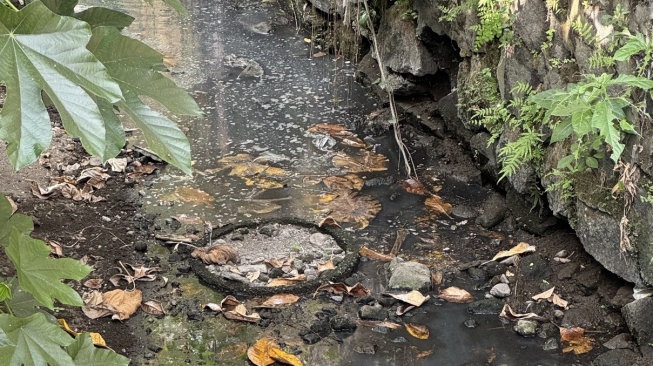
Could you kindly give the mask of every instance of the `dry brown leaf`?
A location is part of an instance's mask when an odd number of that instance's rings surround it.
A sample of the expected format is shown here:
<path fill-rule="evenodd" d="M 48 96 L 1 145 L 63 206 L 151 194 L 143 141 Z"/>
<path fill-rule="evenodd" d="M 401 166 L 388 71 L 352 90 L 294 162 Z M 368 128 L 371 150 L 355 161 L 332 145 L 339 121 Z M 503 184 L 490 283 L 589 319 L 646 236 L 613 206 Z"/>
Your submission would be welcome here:
<path fill-rule="evenodd" d="M 269 258 L 264 260 L 264 263 L 268 265 L 272 268 L 280 268 L 284 265 L 284 261 L 273 258 Z"/>
<path fill-rule="evenodd" d="M 441 271 L 437 271 L 431 274 L 431 278 L 432 286 L 435 288 L 437 286 L 441 285 L 443 280 L 443 274 Z"/>
<path fill-rule="evenodd" d="M 244 180 L 246 185 L 265 189 L 280 188 L 284 186 L 283 180 L 288 174 L 285 170 L 267 165 L 267 159 L 263 157 L 258 157 L 248 154 L 235 154 L 237 155 L 226 156 L 218 160 L 225 168 L 231 168 L 229 175 L 239 177 Z"/>
<path fill-rule="evenodd" d="M 268 282 L 266 286 L 268 287 L 285 286 L 291 286 L 296 284 L 300 282 L 306 281 L 307 277 L 305 274 L 301 274 L 294 277 L 286 278 L 276 278 L 272 279 Z"/>
<path fill-rule="evenodd" d="M 48 245 L 50 248 L 50 253 L 58 257 L 62 257 L 63 255 L 63 251 L 62 247 L 60 243 L 56 241 L 48 241 Z"/>
<path fill-rule="evenodd" d="M 585 329 L 580 327 L 568 328 L 560 327 L 561 341 L 568 344 L 567 346 L 563 348 L 563 352 L 574 352 L 574 354 L 583 354 L 588 352 L 593 349 L 593 341 L 591 338 L 584 336 Z"/>
<path fill-rule="evenodd" d="M 111 319 L 118 320 L 123 320 L 127 319 L 136 312 L 142 301 L 142 293 L 140 290 L 136 289 L 129 291 L 118 289 L 103 294 L 103 304 L 112 308 L 115 309 Z"/>
<path fill-rule="evenodd" d="M 224 265 L 230 261 L 234 263 L 238 262 L 238 256 L 236 251 L 233 247 L 225 245 L 210 245 L 212 246 L 199 248 L 194 249 L 191 255 L 194 258 L 198 258 L 202 260 L 206 265 L 213 264 Z"/>
<path fill-rule="evenodd" d="M 550 300 L 552 303 L 556 305 L 565 309 L 569 308 L 568 307 L 568 301 L 565 300 L 561 298 L 556 294 L 553 294 L 552 298 Z"/>
<path fill-rule="evenodd" d="M 345 145 L 354 147 L 359 148 L 364 148 L 367 146 L 363 140 L 362 140 L 355 134 L 349 130 L 343 125 L 339 124 L 317 124 L 308 128 L 308 132 L 312 133 L 316 133 L 326 135 L 333 137 L 338 140 Z"/>
<path fill-rule="evenodd" d="M 364 246 L 359 250 L 359 254 L 373 260 L 383 261 L 384 262 L 388 262 L 395 258 L 394 257 L 394 256 L 383 254 L 370 249 Z"/>
<path fill-rule="evenodd" d="M 177 201 L 189 203 L 199 205 L 203 205 L 210 206 L 210 203 L 214 201 L 214 197 L 207 193 L 201 190 L 196 188 L 184 187 L 177 187 L 174 192 L 161 196 L 161 200 L 170 202 L 171 201 Z"/>
<path fill-rule="evenodd" d="M 86 184 L 96 189 L 104 187 L 105 183 L 110 177 L 110 175 L 106 173 L 106 170 L 99 167 L 91 167 L 93 168 L 88 168 L 82 171 L 79 176 L 76 180 L 76 184 L 86 181 Z"/>
<path fill-rule="evenodd" d="M 432 195 L 425 200 L 425 205 L 428 209 L 442 214 L 449 215 L 452 210 L 452 205 L 443 201 L 441 197 L 437 195 Z"/>
<path fill-rule="evenodd" d="M 225 317 L 230 320 L 236 320 L 255 323 L 258 323 L 261 319 L 258 313 L 248 314 L 248 311 L 244 304 L 243 304 L 232 295 L 228 295 L 221 301 L 220 306 L 222 312 Z"/>
<path fill-rule="evenodd" d="M 381 204 L 375 199 L 370 196 L 360 195 L 355 192 L 349 192 L 343 191 L 336 193 L 335 198 L 324 206 L 324 209 L 327 213 L 327 217 L 337 222 L 347 222 L 359 224 L 361 230 L 369 225 L 369 221 L 375 217 L 381 209 Z"/>
<path fill-rule="evenodd" d="M 111 315 L 116 311 L 113 307 L 105 305 L 103 302 L 103 294 L 100 292 L 95 290 L 88 293 L 84 293 L 82 297 L 84 304 L 82 310 L 87 317 L 91 319 L 94 319 L 110 315 Z"/>
<path fill-rule="evenodd" d="M 508 304 L 505 304 L 499 316 L 513 321 L 518 320 L 532 320 L 543 321 L 547 319 L 534 313 L 528 313 L 522 314 L 514 312 Z"/>
<path fill-rule="evenodd" d="M 425 358 L 429 356 L 433 353 L 433 350 L 426 350 L 424 351 L 420 351 L 416 356 L 417 359 L 421 359 Z"/>
<path fill-rule="evenodd" d="M 322 263 L 317 263 L 317 269 L 318 273 L 328 270 L 332 270 L 335 269 L 335 265 L 333 264 L 332 260 L 327 260 L 326 262 Z"/>
<path fill-rule="evenodd" d="M 330 282 L 321 286 L 315 291 L 314 296 L 316 296 L 317 292 L 324 291 L 330 292 L 336 294 L 347 294 L 356 298 L 365 297 L 363 296 L 369 295 L 370 291 L 362 286 L 360 283 L 355 284 L 355 285 L 350 287 L 342 283 L 336 283 Z"/>
<path fill-rule="evenodd" d="M 405 304 L 400 304 L 397 308 L 395 313 L 397 316 L 401 316 L 405 314 L 416 307 L 416 306 Z"/>
<path fill-rule="evenodd" d="M 278 210 L 282 208 L 282 206 L 276 203 L 271 200 L 249 200 L 243 202 L 243 206 L 238 206 L 238 213 L 248 213 L 265 214 L 273 212 Z"/>
<path fill-rule="evenodd" d="M 272 364 L 276 361 L 271 358 L 269 352 L 271 348 L 278 348 L 278 344 L 272 340 L 268 338 L 261 338 L 254 343 L 247 351 L 247 355 L 249 359 L 254 365 L 259 366 L 267 366 Z"/>
<path fill-rule="evenodd" d="M 297 295 L 286 293 L 276 294 L 267 299 L 257 307 L 261 307 L 270 308 L 285 305 L 289 305 L 295 303 L 300 299 Z"/>
<path fill-rule="evenodd" d="M 431 297 L 422 295 L 419 291 L 414 290 L 408 293 L 398 294 L 391 294 L 387 293 L 383 294 L 383 295 L 392 297 L 399 300 L 414 306 L 419 307 Z"/>
<path fill-rule="evenodd" d="M 342 228 L 341 227 L 336 220 L 332 217 L 330 216 L 326 216 L 328 217 L 323 218 L 318 224 L 319 227 L 328 226 L 334 226 L 340 228 Z"/>
<path fill-rule="evenodd" d="M 456 303 L 469 303 L 473 301 L 474 297 L 470 293 L 463 289 L 457 287 L 454 286 L 443 289 L 438 296 L 438 298 L 442 299 L 449 302 Z"/>
<path fill-rule="evenodd" d="M 128 162 L 126 158 L 112 158 L 107 160 L 107 162 L 113 172 L 124 172 Z"/>
<path fill-rule="evenodd" d="M 348 173 L 372 172 L 379 171 L 387 171 L 388 159 L 384 155 L 365 150 L 358 152 L 354 157 L 343 152 L 336 153 L 332 160 L 332 164 L 336 167 Z"/>
<path fill-rule="evenodd" d="M 401 185 L 403 189 L 410 193 L 418 195 L 428 195 L 429 193 L 426 187 L 419 181 L 415 179 L 410 178 L 403 181 L 402 181 Z"/>
<path fill-rule="evenodd" d="M 95 278 L 97 279 L 89 279 L 84 282 L 83 285 L 88 288 L 95 289 L 100 289 L 103 283 L 103 279 Z"/>
<path fill-rule="evenodd" d="M 520 254 L 532 252 L 536 251 L 536 247 L 529 244 L 525 242 L 521 242 L 507 251 L 501 251 L 495 255 L 492 259 L 492 261 L 496 261 L 496 260 L 509 257 Z"/>
<path fill-rule="evenodd" d="M 428 339 L 430 334 L 429 330 L 427 326 L 421 324 L 409 323 L 404 323 L 404 325 L 409 334 L 410 334 L 414 337 L 420 339 Z"/>
<path fill-rule="evenodd" d="M 533 296 L 532 299 L 536 301 L 542 299 L 548 300 L 553 294 L 555 287 L 553 287 L 541 293 Z"/>
<path fill-rule="evenodd" d="M 165 312 L 161 303 L 161 302 L 154 300 L 150 300 L 141 304 L 141 308 L 145 313 L 157 316 L 164 316 Z"/>
<path fill-rule="evenodd" d="M 323 179 L 324 184 L 329 188 L 335 190 L 356 190 L 360 191 L 364 185 L 364 180 L 355 174 L 347 174 L 343 176 L 333 176 L 327 177 Z"/>
<path fill-rule="evenodd" d="M 357 320 L 357 324 L 363 326 L 371 327 L 380 326 L 392 329 L 399 329 L 402 327 L 401 324 L 392 322 L 384 321 L 359 320 Z"/>
<path fill-rule="evenodd" d="M 554 304 L 565 309 L 569 308 L 568 307 L 568 301 L 567 301 L 563 299 L 558 295 L 554 293 L 554 291 L 555 287 L 552 287 L 552 288 L 546 291 L 536 295 L 532 297 L 532 299 L 537 301 L 543 299 L 553 303 Z"/>

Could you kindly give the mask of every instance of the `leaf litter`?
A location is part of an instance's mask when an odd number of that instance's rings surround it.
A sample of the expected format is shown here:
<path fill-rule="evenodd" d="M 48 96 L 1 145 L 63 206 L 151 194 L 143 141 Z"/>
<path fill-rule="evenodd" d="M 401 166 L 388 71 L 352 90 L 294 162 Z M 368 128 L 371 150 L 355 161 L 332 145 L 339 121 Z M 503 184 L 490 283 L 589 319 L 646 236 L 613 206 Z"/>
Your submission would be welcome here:
<path fill-rule="evenodd" d="M 531 298 L 536 301 L 543 299 L 553 303 L 554 304 L 562 308 L 567 309 L 568 307 L 568 301 L 567 301 L 563 299 L 558 295 L 554 293 L 555 287 L 552 287 L 552 288 L 548 290 L 534 296 Z"/>
<path fill-rule="evenodd" d="M 359 229 L 363 229 L 369 225 L 369 220 L 372 220 L 381 210 L 382 206 L 378 201 L 370 196 L 365 195 L 361 195 L 355 192 L 349 191 L 340 191 L 328 196 L 329 200 L 324 203 L 322 211 L 326 213 L 325 219 L 329 218 L 337 222 L 344 222 L 355 223 L 359 225 Z"/>
<path fill-rule="evenodd" d="M 219 305 L 214 303 L 209 303 L 202 306 L 203 308 L 206 307 L 214 311 L 221 312 L 227 320 L 235 320 L 254 323 L 258 323 L 261 319 L 260 315 L 257 313 L 248 314 L 248 310 L 245 305 L 232 295 L 228 295 L 221 301 Z"/>
<path fill-rule="evenodd" d="M 454 286 L 443 289 L 437 297 L 444 300 L 448 302 L 457 303 L 469 303 L 474 301 L 474 297 L 470 293 L 463 289 Z"/>
<path fill-rule="evenodd" d="M 268 338 L 261 338 L 255 342 L 252 346 L 248 348 L 247 353 L 248 358 L 255 366 L 265 366 L 270 365 L 276 362 L 293 366 L 302 366 L 303 364 L 299 358 L 282 350 L 276 341 Z"/>

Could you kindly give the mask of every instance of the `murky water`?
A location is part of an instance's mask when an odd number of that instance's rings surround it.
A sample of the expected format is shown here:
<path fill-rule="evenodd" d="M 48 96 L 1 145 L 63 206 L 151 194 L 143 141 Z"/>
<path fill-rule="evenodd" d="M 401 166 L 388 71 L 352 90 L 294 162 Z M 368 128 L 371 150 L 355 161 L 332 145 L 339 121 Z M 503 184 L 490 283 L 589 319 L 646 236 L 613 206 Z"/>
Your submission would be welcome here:
<path fill-rule="evenodd" d="M 312 220 L 320 217 L 318 196 L 328 189 L 315 181 L 328 175 L 341 174 L 331 163 L 335 149 L 351 153 L 356 149 L 339 146 L 328 149 L 305 131 L 316 123 L 341 123 L 355 130 L 368 113 L 377 108 L 376 101 L 354 81 L 352 64 L 328 55 L 322 56 L 310 41 L 311 35 L 296 31 L 292 18 L 282 14 L 276 6 L 266 1 L 185 0 L 191 18 L 184 19 L 163 6 L 160 0 L 150 7 L 140 0 L 102 1 L 96 0 L 83 3 L 120 8 L 138 19 L 128 30 L 164 53 L 174 78 L 194 96 L 206 114 L 206 119 L 179 119 L 192 144 L 195 175 L 190 178 L 171 168 L 159 176 L 145 198 L 147 211 L 160 214 L 162 219 L 178 214 L 197 215 L 217 225 L 259 217 L 295 216 Z M 473 316 L 480 324 L 471 330 L 462 324 L 471 317 L 463 304 L 431 304 L 409 313 L 409 322 L 428 325 L 431 333 L 428 340 L 415 340 L 403 329 L 381 334 L 363 327 L 339 343 L 329 339 L 304 349 L 304 357 L 315 365 L 571 365 L 575 358 L 556 351 L 542 351 L 542 340 L 519 337 L 495 315 Z M 446 261 L 442 247 L 417 251 L 418 237 L 429 237 L 438 226 L 449 240 L 474 242 L 479 237 L 454 220 L 432 221 L 432 226 L 416 227 L 415 218 L 425 215 L 420 196 L 403 194 L 396 197 L 396 184 L 364 187 L 362 193 L 378 199 L 384 207 L 367 229 L 358 232 L 361 240 L 371 246 L 392 245 L 396 227 L 407 227 L 412 233 L 404 246 L 408 257 L 422 256 L 430 264 Z M 380 173 L 364 173 L 366 180 L 390 176 L 401 179 L 395 149 L 389 136 L 366 141 L 390 159 L 388 171 Z M 250 175 L 248 181 L 219 159 L 243 153 L 251 155 L 242 161 L 251 168 L 256 163 L 266 164 L 265 173 L 278 168 L 279 174 L 261 180 L 261 174 Z M 363 284 L 377 293 L 384 291 L 380 264 L 365 261 L 360 268 L 366 274 Z M 191 347 L 198 350 L 190 361 L 224 365 L 226 348 L 212 355 L 211 347 Z M 221 332 L 230 325 L 225 321 L 208 335 L 203 333 L 186 342 L 201 342 L 202 337 L 217 339 L 219 343 L 233 348 L 243 362 L 238 339 L 220 342 Z M 184 342 L 184 337 L 175 337 L 175 331 L 185 335 L 186 327 L 160 323 L 152 334 L 167 334 L 176 342 Z M 189 355 L 176 356 L 174 352 L 161 352 L 151 364 L 182 364 Z M 237 325 L 247 331 L 232 331 L 228 337 L 245 337 L 240 342 L 249 342 L 262 330 L 250 325 Z M 362 354 L 356 350 L 360 344 L 376 344 L 376 354 Z M 462 194 L 468 197 L 479 193 L 468 187 Z M 399 344 L 391 341 L 401 336 L 407 341 Z M 453 224 L 461 227 L 455 231 L 451 230 Z"/>

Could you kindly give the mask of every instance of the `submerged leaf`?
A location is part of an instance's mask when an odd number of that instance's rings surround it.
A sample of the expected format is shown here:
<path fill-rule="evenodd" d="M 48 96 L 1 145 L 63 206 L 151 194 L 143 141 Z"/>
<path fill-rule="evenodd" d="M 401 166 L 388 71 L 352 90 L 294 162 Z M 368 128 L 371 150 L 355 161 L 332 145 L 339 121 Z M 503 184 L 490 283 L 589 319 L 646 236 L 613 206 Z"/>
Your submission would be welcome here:
<path fill-rule="evenodd" d="M 425 200 L 425 206 L 429 209 L 433 211 L 447 215 L 451 213 L 452 209 L 452 205 L 443 201 L 441 197 L 436 195 L 432 195 Z"/>
<path fill-rule="evenodd" d="M 356 174 L 347 174 L 343 176 L 333 176 L 327 177 L 322 180 L 327 187 L 334 190 L 357 190 L 359 191 L 363 188 L 365 181 Z"/>
<path fill-rule="evenodd" d="M 392 261 L 395 257 L 391 255 L 388 255 L 377 252 L 364 246 L 359 250 L 359 254 L 370 259 L 375 260 L 386 262 Z"/>
<path fill-rule="evenodd" d="M 324 209 L 327 213 L 327 217 L 337 222 L 347 222 L 359 224 L 361 230 L 369 225 L 369 221 L 375 217 L 382 208 L 380 203 L 375 199 L 370 196 L 360 195 L 355 192 L 337 192 L 333 200 L 325 204 Z"/>
<path fill-rule="evenodd" d="M 177 187 L 173 193 L 167 194 L 160 198 L 164 201 L 178 201 L 190 203 L 195 204 L 201 204 L 208 205 L 215 200 L 213 196 L 201 190 L 196 188 L 184 187 Z"/>
<path fill-rule="evenodd" d="M 210 245 L 212 246 L 199 248 L 194 249 L 191 255 L 194 258 L 198 258 L 202 260 L 205 264 L 213 264 L 224 265 L 229 262 L 237 263 L 238 257 L 236 250 L 232 247 L 227 245 Z"/>
<path fill-rule="evenodd" d="M 365 150 L 363 151 L 359 151 L 354 157 L 343 152 L 339 152 L 333 157 L 332 162 L 334 166 L 341 169 L 346 172 L 351 173 L 368 172 L 383 171 L 387 170 L 388 159 L 383 155 Z"/>
<path fill-rule="evenodd" d="M 230 169 L 229 175 L 239 177 L 244 180 L 246 185 L 251 186 L 255 186 L 262 189 L 281 188 L 284 186 L 283 180 L 288 176 L 288 172 L 280 168 L 271 166 L 267 164 L 267 158 L 263 157 L 256 157 L 249 154 L 242 153 L 221 158 L 217 161 L 225 167 Z"/>
<path fill-rule="evenodd" d="M 561 342 L 569 344 L 563 348 L 563 353 L 572 352 L 575 354 L 583 354 L 593 350 L 592 339 L 584 335 L 585 329 L 580 327 L 568 328 L 560 327 Z"/>
<path fill-rule="evenodd" d="M 404 323 L 404 325 L 409 334 L 410 334 L 414 337 L 420 339 L 428 339 L 430 334 L 429 330 L 427 326 L 421 324 L 409 323 Z"/>

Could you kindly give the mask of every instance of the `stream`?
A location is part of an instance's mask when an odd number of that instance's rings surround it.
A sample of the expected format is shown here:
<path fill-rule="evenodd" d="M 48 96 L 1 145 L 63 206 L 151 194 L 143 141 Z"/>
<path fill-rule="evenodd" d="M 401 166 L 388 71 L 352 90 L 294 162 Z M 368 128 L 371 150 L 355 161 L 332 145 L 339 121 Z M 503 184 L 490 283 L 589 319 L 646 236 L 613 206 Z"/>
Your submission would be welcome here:
<path fill-rule="evenodd" d="M 344 224 L 363 244 L 379 252 L 388 252 L 400 227 L 410 232 L 399 254 L 406 259 L 420 261 L 435 269 L 480 258 L 463 258 L 476 244 L 489 242 L 497 234 L 480 229 L 466 220 L 430 214 L 423 208 L 424 197 L 405 193 L 398 184 L 404 179 L 392 133 L 365 137 L 362 130 L 366 117 L 383 104 L 354 80 L 354 64 L 325 53 L 314 45 L 310 35 L 296 29 L 294 16 L 283 13 L 275 2 L 241 0 L 183 0 L 191 16 L 186 19 L 167 9 L 161 0 L 150 6 L 141 0 L 87 1 L 83 4 L 116 8 L 137 18 L 127 31 L 163 53 L 173 78 L 197 100 L 207 117 L 199 119 L 171 118 L 180 123 L 191 142 L 194 173 L 190 178 L 173 168 L 166 168 L 145 192 L 143 210 L 159 216 L 160 225 L 166 227 L 170 217 L 183 214 L 209 221 L 213 227 L 261 218 L 294 217 L 316 222 L 323 218 L 318 197 L 331 191 L 315 180 L 343 173 L 331 163 L 336 151 L 354 154 L 356 148 L 329 146 L 332 142 L 307 133 L 307 128 L 318 123 L 343 124 L 364 139 L 374 152 L 388 157 L 387 171 L 362 173 L 366 183 L 360 194 L 377 199 L 383 208 L 365 229 L 356 230 L 357 224 Z M 470 315 L 466 305 L 432 300 L 404 316 L 409 322 L 426 325 L 431 331 L 428 340 L 415 339 L 402 328 L 382 333 L 376 328 L 359 326 L 353 333 L 328 337 L 313 345 L 303 344 L 297 333 L 303 325 L 292 322 L 310 321 L 312 315 L 325 307 L 343 306 L 305 295 L 295 310 L 303 316 L 290 317 L 287 324 L 265 328 L 206 314 L 200 322 L 172 314 L 161 320 L 147 319 L 151 339 L 164 347 L 154 358 L 135 359 L 136 364 L 159 365 L 246 365 L 246 348 L 263 335 L 274 336 L 299 353 L 306 365 L 570 365 L 579 362 L 577 357 L 559 350 L 543 351 L 543 339 L 520 337 L 496 315 Z M 473 205 L 488 195 L 486 188 L 442 176 L 434 183 L 447 203 Z M 229 169 L 221 159 L 247 153 L 243 161 L 264 163 L 281 171 L 280 176 L 251 182 Z M 374 294 L 383 293 L 387 284 L 383 262 L 363 260 L 357 270 L 361 283 Z M 190 305 L 217 302 L 224 296 L 200 284 L 190 276 L 178 279 Z M 425 147 L 414 149 L 415 163 L 427 171 L 434 160 Z M 485 296 L 484 291 L 473 291 L 475 284 L 465 278 L 453 278 L 449 284 L 468 289 L 479 300 Z M 429 246 L 422 240 L 438 236 L 441 240 Z M 154 254 L 169 255 L 169 250 L 163 246 Z M 469 318 L 478 322 L 474 328 L 464 325 Z M 140 145 L 137 134 L 130 142 Z M 494 254 L 484 252 L 485 260 Z"/>

